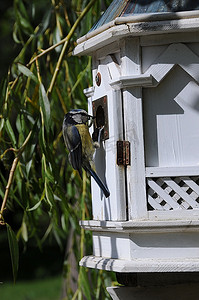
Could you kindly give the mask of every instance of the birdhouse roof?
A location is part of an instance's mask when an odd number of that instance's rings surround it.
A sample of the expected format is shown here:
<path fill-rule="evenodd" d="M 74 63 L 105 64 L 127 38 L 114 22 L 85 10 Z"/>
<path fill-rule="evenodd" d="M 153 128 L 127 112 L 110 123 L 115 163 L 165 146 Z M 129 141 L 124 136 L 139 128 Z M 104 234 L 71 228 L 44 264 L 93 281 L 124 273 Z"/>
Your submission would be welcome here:
<path fill-rule="evenodd" d="M 90 32 L 97 29 L 103 25 L 108 23 L 114 20 L 115 18 L 120 17 L 132 16 L 138 14 L 156 13 L 169 12 L 190 11 L 199 9 L 199 2 L 195 0 L 113 0 L 108 8 L 97 22 L 91 29 Z"/>
<path fill-rule="evenodd" d="M 129 36 L 139 36 L 169 33 L 195 31 L 199 32 L 199 1 L 193 0 L 113 0 L 113 1 L 97 22 L 87 34 L 77 40 L 77 45 L 74 51 L 74 55 L 89 55 L 97 50 L 122 38 Z"/>

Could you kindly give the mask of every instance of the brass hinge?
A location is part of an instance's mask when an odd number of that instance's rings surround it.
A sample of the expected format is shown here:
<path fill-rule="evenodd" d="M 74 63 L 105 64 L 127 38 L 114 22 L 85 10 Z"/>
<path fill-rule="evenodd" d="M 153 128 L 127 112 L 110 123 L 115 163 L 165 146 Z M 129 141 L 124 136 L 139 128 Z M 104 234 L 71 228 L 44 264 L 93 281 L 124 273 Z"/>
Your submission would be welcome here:
<path fill-rule="evenodd" d="M 119 165 L 123 165 L 125 166 L 130 165 L 130 142 L 128 141 L 117 141 L 117 164 Z"/>

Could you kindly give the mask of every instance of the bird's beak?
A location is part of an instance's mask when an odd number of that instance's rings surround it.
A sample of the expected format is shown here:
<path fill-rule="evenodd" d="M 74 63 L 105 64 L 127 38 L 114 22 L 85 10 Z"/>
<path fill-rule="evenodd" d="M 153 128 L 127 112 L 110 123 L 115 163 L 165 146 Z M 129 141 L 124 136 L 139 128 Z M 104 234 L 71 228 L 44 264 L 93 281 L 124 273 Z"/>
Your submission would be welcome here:
<path fill-rule="evenodd" d="M 96 116 L 88 115 L 89 118 L 94 119 L 96 118 Z"/>
<path fill-rule="evenodd" d="M 88 127 L 91 127 L 94 122 L 94 119 L 97 117 L 89 115 L 88 114 L 89 120 Z"/>

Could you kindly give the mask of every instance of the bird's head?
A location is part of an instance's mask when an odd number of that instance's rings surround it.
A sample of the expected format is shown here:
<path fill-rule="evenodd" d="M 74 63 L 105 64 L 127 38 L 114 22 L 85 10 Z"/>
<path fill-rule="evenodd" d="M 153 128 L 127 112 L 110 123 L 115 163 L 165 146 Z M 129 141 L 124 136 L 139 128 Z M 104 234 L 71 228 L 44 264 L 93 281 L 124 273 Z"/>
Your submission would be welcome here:
<path fill-rule="evenodd" d="M 85 110 L 81 109 L 74 109 L 72 110 L 71 110 L 65 115 L 64 120 L 67 124 L 85 124 L 89 121 L 88 120 L 93 118 L 93 116 L 89 115 Z"/>

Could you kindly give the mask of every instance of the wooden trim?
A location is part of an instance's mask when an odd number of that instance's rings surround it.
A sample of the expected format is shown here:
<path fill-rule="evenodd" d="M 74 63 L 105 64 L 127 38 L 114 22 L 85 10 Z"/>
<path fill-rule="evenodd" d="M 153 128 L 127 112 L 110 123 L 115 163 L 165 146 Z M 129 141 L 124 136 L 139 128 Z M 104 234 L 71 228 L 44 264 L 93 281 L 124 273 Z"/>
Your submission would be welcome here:
<path fill-rule="evenodd" d="M 148 212 L 149 220 L 153 222 L 161 222 L 167 220 L 169 220 L 165 222 L 172 222 L 178 219 L 179 227 L 181 222 L 183 224 L 184 221 L 182 220 L 186 219 L 187 225 L 190 221 L 191 223 L 189 224 L 195 224 L 198 222 L 199 218 L 199 209 L 192 209 L 188 210 L 178 209 L 177 210 L 163 211 L 154 210 Z M 197 227 L 197 231 L 199 230 L 198 226 L 195 227 L 196 228 Z M 187 230 L 187 228 L 184 228 L 184 230 Z"/>
<path fill-rule="evenodd" d="M 89 55 L 93 52 L 103 47 L 121 39 L 128 36 L 135 36 L 133 37 L 142 36 L 146 36 L 160 34 L 178 33 L 185 32 L 199 32 L 199 24 L 198 9 L 197 11 L 187 12 L 171 13 L 171 17 L 166 13 L 145 14 L 138 17 L 137 15 L 129 18 L 128 17 L 122 18 L 123 17 L 117 18 L 111 22 L 102 26 L 98 29 L 88 33 L 76 41 L 78 44 L 74 50 L 74 55 Z"/>
<path fill-rule="evenodd" d="M 149 46 L 155 46 L 166 45 L 174 43 L 194 43 L 199 42 L 199 32 L 194 32 L 194 34 L 190 34 L 189 32 L 184 32 L 182 33 L 170 33 L 166 35 L 164 35 L 164 39 L 162 35 L 163 34 L 152 35 L 148 35 L 140 37 L 140 44 L 142 47 Z"/>
<path fill-rule="evenodd" d="M 152 233 L 185 232 L 191 232 L 199 230 L 199 224 L 198 217 L 194 220 L 170 220 L 166 221 L 165 219 L 161 221 L 154 217 L 158 215 L 158 212 L 153 211 L 148 214 L 155 220 L 135 221 L 118 222 L 110 221 L 96 221 L 94 220 L 80 221 L 80 226 L 86 230 L 101 232 L 136 233 Z M 166 212 L 166 216 L 169 216 L 168 212 Z M 197 210 L 197 214 L 199 215 L 199 210 Z M 193 217 L 193 210 L 192 215 Z M 165 216 L 165 211 L 164 214 Z"/>
<path fill-rule="evenodd" d="M 122 76 L 118 78 L 115 80 L 110 81 L 109 85 L 110 84 L 114 89 L 119 89 L 129 87 L 148 87 L 153 86 L 153 77 L 150 75 L 140 74 L 142 75 L 126 76 Z"/>
<path fill-rule="evenodd" d="M 184 167 L 146 167 L 145 174 L 145 176 L 149 178 L 156 177 L 174 177 L 181 176 L 179 177 L 186 176 L 199 176 L 199 166 L 188 166 Z"/>
<path fill-rule="evenodd" d="M 93 256 L 86 256 L 81 259 L 78 265 L 90 268 L 101 269 L 109 271 L 129 273 L 134 272 L 132 273 L 151 272 L 194 272 L 199 271 L 199 259 L 194 258 L 192 259 L 152 259 L 140 259 L 128 260 L 108 258 Z"/>

